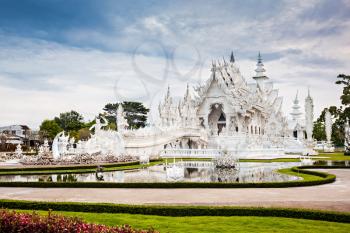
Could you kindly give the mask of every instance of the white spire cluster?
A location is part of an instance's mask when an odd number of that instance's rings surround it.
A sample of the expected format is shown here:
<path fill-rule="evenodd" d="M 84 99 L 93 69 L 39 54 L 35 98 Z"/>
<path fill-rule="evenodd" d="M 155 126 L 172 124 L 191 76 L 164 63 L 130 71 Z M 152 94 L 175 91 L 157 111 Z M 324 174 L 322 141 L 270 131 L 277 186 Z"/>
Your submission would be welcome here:
<path fill-rule="evenodd" d="M 292 118 L 294 121 L 298 121 L 301 117 L 302 113 L 300 109 L 301 109 L 300 104 L 299 106 L 298 94 L 298 90 L 295 97 L 295 98 L 293 102 L 292 111 L 290 114 L 291 114 Z"/>
<path fill-rule="evenodd" d="M 313 100 L 310 95 L 310 90 L 308 90 L 308 95 L 305 99 L 305 127 L 307 138 L 308 141 L 312 141 L 313 126 L 314 110 Z"/>
<path fill-rule="evenodd" d="M 266 69 L 265 71 L 264 65 L 262 61 L 262 58 L 260 53 L 260 51 L 258 55 L 257 68 L 255 70 L 256 74 L 253 78 L 258 84 L 258 85 L 262 86 L 264 80 L 266 80 L 269 78 L 265 75 Z"/>

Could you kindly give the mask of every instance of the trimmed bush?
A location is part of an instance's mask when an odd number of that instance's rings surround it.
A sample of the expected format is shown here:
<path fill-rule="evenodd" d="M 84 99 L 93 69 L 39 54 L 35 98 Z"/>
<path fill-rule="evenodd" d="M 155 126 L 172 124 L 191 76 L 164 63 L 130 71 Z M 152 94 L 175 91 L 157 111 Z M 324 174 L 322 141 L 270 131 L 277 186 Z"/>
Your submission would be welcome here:
<path fill-rule="evenodd" d="M 148 215 L 171 216 L 253 216 L 276 217 L 298 218 L 305 219 L 339 222 L 350 223 L 350 214 L 346 213 L 331 212 L 325 211 L 308 210 L 284 208 L 240 207 L 222 207 L 200 206 L 152 206 L 112 204 L 86 203 L 58 202 L 45 202 L 23 201 L 0 200 L 0 207 L 4 208 L 15 209 L 47 210 L 79 212 L 102 213 L 118 213 L 139 214 Z"/>
<path fill-rule="evenodd" d="M 81 220 L 77 218 L 58 216 L 60 215 L 52 215 L 50 210 L 48 216 L 41 216 L 35 213 L 30 214 L 26 213 L 18 213 L 14 211 L 0 210 L 0 232 L 32 233 L 48 233 L 46 232 L 55 233 L 69 232 L 90 233 L 147 233 L 156 232 L 153 230 L 136 230 L 127 225 L 122 226 L 110 227 L 98 224 L 85 223 Z"/>

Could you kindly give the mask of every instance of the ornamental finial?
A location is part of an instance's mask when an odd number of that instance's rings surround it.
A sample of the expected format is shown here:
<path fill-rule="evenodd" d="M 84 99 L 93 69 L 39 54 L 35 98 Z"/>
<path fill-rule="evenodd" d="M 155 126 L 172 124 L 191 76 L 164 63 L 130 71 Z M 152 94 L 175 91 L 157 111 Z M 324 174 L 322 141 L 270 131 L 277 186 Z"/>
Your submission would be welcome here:
<path fill-rule="evenodd" d="M 230 58 L 230 62 L 232 63 L 236 62 L 235 61 L 234 55 L 232 50 Z"/>
<path fill-rule="evenodd" d="M 259 50 L 258 57 L 258 64 L 261 63 L 262 63 L 262 58 Z"/>

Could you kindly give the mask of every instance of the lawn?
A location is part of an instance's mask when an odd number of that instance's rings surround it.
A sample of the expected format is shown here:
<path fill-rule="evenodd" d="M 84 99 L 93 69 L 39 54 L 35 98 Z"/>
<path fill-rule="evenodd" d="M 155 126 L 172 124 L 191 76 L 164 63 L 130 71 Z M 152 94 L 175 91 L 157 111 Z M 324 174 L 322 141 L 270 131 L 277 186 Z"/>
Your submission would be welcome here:
<path fill-rule="evenodd" d="M 193 233 L 200 232 L 286 232 L 330 232 L 350 232 L 350 224 L 311 220 L 273 217 L 255 217 L 237 216 L 225 217 L 211 216 L 189 217 L 171 217 L 147 215 L 119 214 L 95 213 L 70 212 L 54 212 L 52 213 L 61 214 L 67 216 L 73 216 L 81 218 L 88 222 L 110 225 L 119 225 L 128 224 L 135 228 L 146 229 L 152 227 L 161 232 L 189 232 Z M 47 211 L 35 211 L 40 214 L 47 214 Z M 25 212 L 33 212 L 28 210 L 18 210 Z"/>
<path fill-rule="evenodd" d="M 67 169 L 54 170 L 56 169 L 54 167 L 46 170 L 39 167 L 38 170 L 21 170 L 21 168 L 18 169 L 14 168 L 9 168 L 0 172 L 0 176 L 3 175 L 29 175 L 50 174 L 64 174 L 85 173 L 92 173 L 96 172 L 96 169 L 97 165 L 93 166 L 90 167 L 92 168 L 81 169 L 77 169 L 73 167 L 68 167 L 67 165 Z M 138 169 L 142 167 L 146 167 L 156 165 L 162 162 L 163 161 L 151 161 L 149 164 L 145 165 L 139 165 L 141 164 L 133 165 L 113 166 L 104 168 L 104 172 L 113 171 L 130 170 L 134 169 Z"/>
<path fill-rule="evenodd" d="M 281 173 L 293 176 L 297 176 L 302 178 L 305 181 L 314 181 L 322 179 L 321 177 L 313 175 L 297 172 L 292 171 L 292 168 L 287 168 L 285 169 L 279 169 L 278 172 Z"/>
<path fill-rule="evenodd" d="M 344 153 L 342 152 L 338 152 L 336 153 L 319 153 L 319 155 L 317 156 L 324 157 L 325 157 L 324 160 L 346 160 L 350 160 L 350 156 L 344 156 Z M 316 159 L 318 160 L 322 160 L 324 159 Z"/>

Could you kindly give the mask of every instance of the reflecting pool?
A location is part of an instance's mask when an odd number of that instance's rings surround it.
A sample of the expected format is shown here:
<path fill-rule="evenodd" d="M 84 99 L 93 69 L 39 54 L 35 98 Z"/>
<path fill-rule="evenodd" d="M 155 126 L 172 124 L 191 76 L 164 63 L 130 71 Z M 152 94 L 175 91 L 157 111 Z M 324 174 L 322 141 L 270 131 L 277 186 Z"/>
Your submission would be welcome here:
<path fill-rule="evenodd" d="M 34 182 L 38 181 L 47 182 L 111 182 L 122 183 L 155 182 L 233 182 L 240 183 L 263 182 L 277 182 L 290 181 L 299 179 L 298 177 L 277 173 L 278 168 L 279 169 L 302 165 L 298 162 L 274 162 L 270 163 L 244 162 L 238 163 L 235 168 L 216 168 L 213 163 L 208 161 L 189 161 L 187 162 L 178 162 L 170 164 L 164 164 L 147 167 L 140 169 L 119 171 L 72 174 L 60 174 L 38 175 L 10 175 L 0 176 L 0 181 L 9 181 Z"/>

